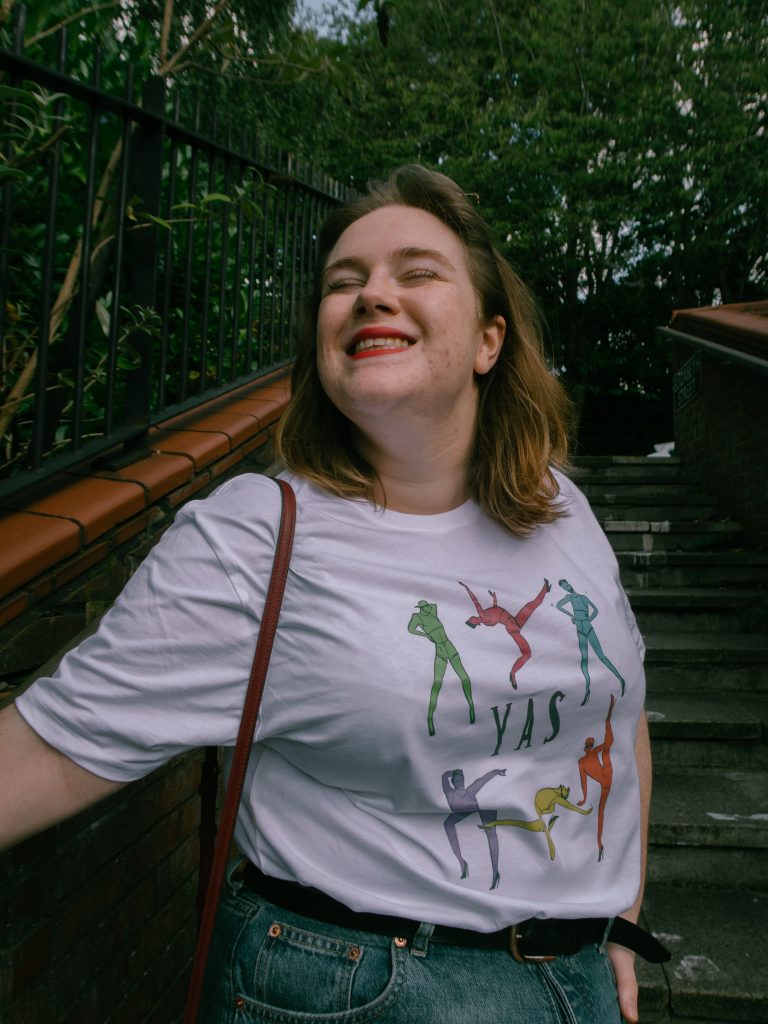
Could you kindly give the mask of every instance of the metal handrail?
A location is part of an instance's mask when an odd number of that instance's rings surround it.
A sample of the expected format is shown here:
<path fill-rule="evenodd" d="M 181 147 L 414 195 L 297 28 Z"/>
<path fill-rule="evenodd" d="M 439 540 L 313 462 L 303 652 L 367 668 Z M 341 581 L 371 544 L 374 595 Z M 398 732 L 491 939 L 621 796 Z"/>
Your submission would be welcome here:
<path fill-rule="evenodd" d="M 722 345 L 700 337 L 665 327 L 660 327 L 656 329 L 660 335 L 673 341 L 703 350 L 723 362 L 737 364 L 763 375 L 768 375 L 768 360 L 737 349 Z"/>

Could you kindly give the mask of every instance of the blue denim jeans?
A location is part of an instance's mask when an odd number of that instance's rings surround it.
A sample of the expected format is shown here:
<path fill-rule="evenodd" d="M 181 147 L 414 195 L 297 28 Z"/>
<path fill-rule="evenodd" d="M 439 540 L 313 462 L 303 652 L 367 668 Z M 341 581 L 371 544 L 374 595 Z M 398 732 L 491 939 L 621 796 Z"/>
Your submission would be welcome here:
<path fill-rule="evenodd" d="M 519 964 L 504 950 L 484 950 L 430 942 L 431 925 L 422 925 L 415 938 L 405 945 L 389 937 L 368 932 L 359 932 L 307 918 L 273 905 L 231 879 L 225 883 L 207 974 L 199 1024 L 369 1024 L 620 1024 L 614 976 L 604 951 L 595 944 L 546 964 Z"/>

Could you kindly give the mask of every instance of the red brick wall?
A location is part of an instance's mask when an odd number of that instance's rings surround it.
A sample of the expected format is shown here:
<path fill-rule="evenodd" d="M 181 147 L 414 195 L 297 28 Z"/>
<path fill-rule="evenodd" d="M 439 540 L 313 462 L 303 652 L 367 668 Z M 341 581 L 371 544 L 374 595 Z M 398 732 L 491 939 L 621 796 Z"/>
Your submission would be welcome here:
<path fill-rule="evenodd" d="M 768 549 L 768 378 L 748 369 L 716 359 L 701 352 L 701 394 L 675 414 L 675 433 L 676 451 L 682 458 L 687 472 L 699 478 L 717 500 L 723 514 L 742 522 L 749 545 Z M 675 369 L 691 357 L 691 348 L 680 348 L 676 356 Z"/>
<path fill-rule="evenodd" d="M 173 1024 L 181 1018 L 195 936 L 201 751 L 192 752 L 74 818 L 0 855 L 0 1022 L 7 1024 Z M 272 459 L 271 437 L 288 396 L 282 382 L 216 403 L 156 432 L 153 455 L 110 475 L 102 471 L 86 474 L 86 486 L 68 475 L 62 486 L 34 504 L 0 511 L 0 536 L 6 523 L 14 540 L 0 550 L 0 698 L 11 699 L 27 679 L 41 674 L 41 666 L 106 609 L 186 500 L 198 498 L 237 473 L 265 468 Z M 116 485 L 143 492 L 142 501 L 113 501 Z"/>
<path fill-rule="evenodd" d="M 197 879 L 199 801 L 197 795 L 201 755 L 197 753 L 185 756 L 71 820 L 21 844 L 0 857 L 2 964 L 0 971 L 0 1005 L 4 1024 L 91 1024 L 122 1021 L 170 1024 L 179 1018 L 195 933 L 195 899 Z"/>

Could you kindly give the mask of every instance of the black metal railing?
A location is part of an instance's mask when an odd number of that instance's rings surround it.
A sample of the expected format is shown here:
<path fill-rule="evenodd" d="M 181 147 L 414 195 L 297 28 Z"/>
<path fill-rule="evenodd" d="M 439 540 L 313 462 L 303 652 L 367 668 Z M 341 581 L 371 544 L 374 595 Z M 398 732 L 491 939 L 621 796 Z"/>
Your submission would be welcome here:
<path fill-rule="evenodd" d="M 55 67 L 34 62 L 23 55 L 24 12 L 22 7 L 12 47 L 0 49 L 0 101 L 3 107 L 0 172 L 0 496 L 7 496 L 65 469 L 123 446 L 125 460 L 135 456 L 150 425 L 291 362 L 297 327 L 299 301 L 309 286 L 318 224 L 342 197 L 342 187 L 261 141 L 250 131 L 216 127 L 202 135 L 200 100 L 193 103 L 187 126 L 181 123 L 179 96 L 168 97 L 164 79 L 148 77 L 136 104 L 132 67 L 125 65 L 125 96 L 102 89 L 100 52 L 95 52 L 89 83 L 67 75 L 67 30 L 58 32 Z"/>

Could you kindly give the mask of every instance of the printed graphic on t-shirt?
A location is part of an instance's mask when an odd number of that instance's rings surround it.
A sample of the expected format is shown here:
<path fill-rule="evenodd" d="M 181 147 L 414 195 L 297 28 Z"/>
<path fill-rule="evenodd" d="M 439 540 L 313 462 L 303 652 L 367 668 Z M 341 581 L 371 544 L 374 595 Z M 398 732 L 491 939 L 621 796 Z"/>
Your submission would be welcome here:
<path fill-rule="evenodd" d="M 581 670 L 585 680 L 585 692 L 582 705 L 590 700 L 590 677 L 588 659 L 590 646 L 599 659 L 613 674 L 619 681 L 621 688 L 621 697 L 625 692 L 625 682 L 621 675 L 604 653 L 594 628 L 591 624 L 598 614 L 598 609 L 585 594 L 577 594 L 567 579 L 561 579 L 558 584 L 566 591 L 566 595 L 557 602 L 556 608 L 569 617 L 576 627 L 581 660 Z M 570 604 L 570 611 L 566 608 Z"/>
<path fill-rule="evenodd" d="M 459 581 L 460 585 L 465 588 L 477 611 L 477 615 L 470 617 L 465 624 L 474 629 L 480 624 L 490 627 L 502 624 L 521 652 L 508 675 L 513 688 L 517 688 L 516 674 L 527 662 L 531 656 L 531 647 L 522 635 L 521 630 L 535 610 L 540 606 L 545 596 L 552 589 L 547 579 L 536 597 L 527 603 L 514 615 L 498 604 L 496 592 L 489 590 L 488 592 L 492 599 L 492 605 L 484 609 L 472 590 L 464 583 Z"/>
<path fill-rule="evenodd" d="M 462 879 L 469 877 L 469 865 L 462 855 L 456 828 L 457 824 L 472 814 L 478 814 L 482 823 L 480 827 L 491 824 L 497 817 L 497 811 L 481 809 L 478 803 L 477 792 L 494 777 L 506 775 L 506 769 L 493 769 L 482 776 L 466 787 L 464 781 L 464 773 L 460 768 L 442 773 L 442 787 L 452 813 L 445 818 L 443 826 L 451 848 L 459 864 Z M 492 871 L 490 890 L 496 889 L 500 882 L 499 866 L 499 844 L 495 831 L 491 830 L 486 832 Z"/>
<path fill-rule="evenodd" d="M 482 824 L 480 828 L 487 830 L 493 829 L 499 826 L 520 828 L 533 832 L 543 832 L 546 837 L 549 852 L 550 860 L 555 861 L 556 852 L 551 833 L 553 827 L 558 819 L 559 815 L 554 813 L 558 807 L 585 815 L 591 813 L 592 808 L 583 809 L 569 801 L 570 788 L 564 785 L 552 788 L 542 788 L 535 793 L 534 806 L 537 817 L 533 820 L 527 821 L 512 819 L 496 820 Z M 544 815 L 550 816 L 546 822 Z"/>
<path fill-rule="evenodd" d="M 613 778 L 613 769 L 610 753 L 613 743 L 613 733 L 611 723 L 611 718 L 616 700 L 615 696 L 611 694 L 609 709 L 605 722 L 604 742 L 595 747 L 595 740 L 592 736 L 587 738 L 584 745 L 584 754 L 578 762 L 582 792 L 582 800 L 578 802 L 581 807 L 587 800 L 588 777 L 599 783 L 601 789 L 598 807 L 597 834 L 598 860 L 603 861 L 604 849 L 602 840 L 605 808 L 609 796 Z"/>
<path fill-rule="evenodd" d="M 552 742 L 560 732 L 560 715 L 558 709 L 558 704 L 565 699 L 566 694 L 558 690 L 550 696 L 548 704 L 548 721 L 550 732 L 542 739 L 542 745 Z M 500 715 L 498 705 L 492 706 L 491 710 L 496 730 L 496 745 L 491 756 L 498 755 L 508 727 L 513 701 L 506 702 L 504 713 Z M 519 750 L 524 747 L 528 749 L 532 744 L 536 720 L 534 699 L 529 697 L 524 722 L 515 751 Z"/>
<path fill-rule="evenodd" d="M 465 698 L 469 707 L 469 723 L 475 723 L 475 711 L 472 694 L 471 682 L 455 646 L 448 638 L 443 625 L 437 615 L 437 605 L 421 599 L 417 604 L 418 612 L 413 613 L 408 624 L 408 631 L 414 635 L 425 637 L 434 644 L 434 656 L 433 681 L 430 695 L 427 718 L 429 736 L 435 736 L 434 717 L 438 698 L 448 663 L 452 667 L 460 680 Z"/>
<path fill-rule="evenodd" d="M 583 820 L 592 814 L 594 804 L 587 805 L 590 779 L 600 787 L 596 819 L 597 862 L 603 861 L 605 851 L 603 841 L 606 806 L 613 781 L 611 751 L 614 741 L 611 719 L 618 696 L 611 694 L 601 744 L 590 735 L 562 759 L 558 785 L 532 787 L 522 806 L 531 800 L 533 817 L 498 817 L 498 786 L 493 807 L 481 806 L 480 790 L 496 776 L 505 776 L 508 769 L 492 769 L 466 785 L 463 768 L 442 772 L 442 789 L 451 812 L 443 819 L 443 830 L 459 867 L 459 878 L 470 879 L 470 864 L 461 847 L 478 852 L 466 829 L 479 828 L 486 837 L 490 862 L 490 890 L 499 888 L 505 850 L 519 858 L 521 841 L 530 848 L 532 856 L 557 860 L 556 835 L 565 836 L 556 824 L 572 814 Z M 495 731 L 495 748 L 488 751 L 491 758 L 499 754 L 508 726 L 511 737 L 505 748 L 510 754 L 529 749 L 533 742 L 549 744 L 560 734 L 560 705 L 568 696 L 561 688 L 549 693 L 536 692 L 523 703 L 515 699 L 489 708 Z M 430 737 L 436 736 L 435 721 L 438 699 L 448 665 L 459 679 L 469 711 L 468 722 L 471 727 L 477 722 L 471 680 L 457 648 L 449 638 L 435 602 L 420 599 L 408 623 L 408 632 L 433 644 L 434 658 L 426 726 Z M 552 588 L 546 577 L 538 593 L 514 614 L 500 604 L 495 590 L 487 590 L 492 602 L 485 608 L 468 584 L 459 580 L 477 612 L 465 621 L 469 628 L 502 626 L 519 651 L 508 675 L 514 691 L 534 653 L 522 631 Z M 558 581 L 565 594 L 554 606 L 576 627 L 581 672 L 586 686 L 579 707 L 584 707 L 590 699 L 590 652 L 617 679 L 622 697 L 626 689 L 622 675 L 605 654 L 592 624 L 600 610 L 586 594 L 578 593 L 567 579 Z M 570 835 L 580 846 L 593 842 L 594 827 L 584 825 Z M 547 651 L 539 651 L 536 660 L 540 673 L 547 673 Z M 576 802 L 570 798 L 577 770 L 581 786 L 581 799 Z M 556 615 L 550 629 L 561 634 L 571 629 Z M 539 838 L 523 839 L 525 833 L 544 835 L 546 847 Z M 507 831 L 509 838 L 500 840 L 498 830 Z M 456 826 L 473 817 L 460 831 Z M 486 647 L 480 633 L 477 643 Z M 582 697 L 580 685 L 575 700 Z"/>

